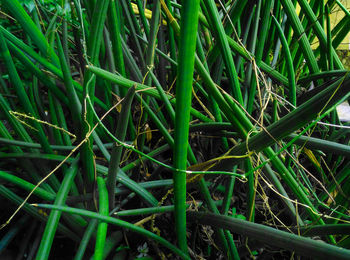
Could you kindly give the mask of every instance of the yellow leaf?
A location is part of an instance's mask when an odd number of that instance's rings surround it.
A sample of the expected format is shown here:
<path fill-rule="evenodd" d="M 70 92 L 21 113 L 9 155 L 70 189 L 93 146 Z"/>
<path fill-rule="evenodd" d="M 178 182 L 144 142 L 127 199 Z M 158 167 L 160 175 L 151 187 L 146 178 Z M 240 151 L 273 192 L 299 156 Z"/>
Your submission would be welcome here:
<path fill-rule="evenodd" d="M 145 127 L 146 137 L 146 141 L 149 142 L 151 141 L 152 137 L 152 131 L 148 124 L 147 123 Z"/>
<path fill-rule="evenodd" d="M 321 168 L 321 166 L 317 159 L 316 158 L 312 151 L 304 147 L 304 152 L 311 161 L 313 163 L 319 168 Z"/>
<path fill-rule="evenodd" d="M 145 15 L 146 18 L 150 20 L 152 17 L 152 11 L 148 9 L 144 9 Z M 139 10 L 136 4 L 135 3 L 131 3 L 133 11 L 135 14 L 139 14 Z M 162 21 L 163 25 L 167 25 L 167 22 L 163 19 Z"/>
<path fill-rule="evenodd" d="M 119 105 L 116 106 L 116 111 L 117 109 L 118 113 L 120 113 L 122 108 L 121 99 L 119 96 L 112 92 L 112 93 L 116 100 L 113 100 L 113 105 L 117 104 L 119 101 Z"/>
<path fill-rule="evenodd" d="M 335 198 L 337 196 L 338 192 L 336 189 L 334 190 L 332 190 L 334 191 L 329 194 L 333 197 L 332 198 Z M 331 197 L 329 197 L 326 203 L 327 203 L 328 207 L 329 206 L 333 203 L 334 200 L 332 200 Z"/>

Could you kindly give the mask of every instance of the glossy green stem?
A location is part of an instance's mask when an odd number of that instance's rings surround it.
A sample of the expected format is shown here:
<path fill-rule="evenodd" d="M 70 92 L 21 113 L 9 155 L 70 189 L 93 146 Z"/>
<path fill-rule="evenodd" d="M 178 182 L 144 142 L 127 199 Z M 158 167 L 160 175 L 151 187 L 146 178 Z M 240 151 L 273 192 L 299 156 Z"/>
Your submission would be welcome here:
<path fill-rule="evenodd" d="M 198 0 L 184 2 L 181 11 L 181 20 L 180 41 L 177 77 L 176 94 L 177 99 L 176 104 L 174 143 L 174 168 L 182 170 L 186 170 L 187 164 L 187 155 L 191 100 L 192 87 L 194 67 L 194 60 L 196 44 L 196 38 L 198 22 L 199 5 L 200 1 Z M 186 224 L 186 174 L 176 171 L 173 173 L 174 185 L 175 207 L 175 222 L 177 238 L 177 242 L 181 250 L 187 255 L 188 250 L 187 247 Z"/>

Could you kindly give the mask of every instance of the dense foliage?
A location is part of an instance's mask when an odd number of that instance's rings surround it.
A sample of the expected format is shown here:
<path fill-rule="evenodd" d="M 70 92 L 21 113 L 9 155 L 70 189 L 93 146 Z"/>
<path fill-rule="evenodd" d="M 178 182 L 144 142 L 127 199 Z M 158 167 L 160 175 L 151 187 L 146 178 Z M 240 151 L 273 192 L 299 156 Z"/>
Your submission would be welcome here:
<path fill-rule="evenodd" d="M 126 0 L 0 0 L 0 181 L 1 219 L 0 256 L 16 259 L 86 259 L 90 257 L 97 259 L 173 259 L 177 257 L 199 259 L 289 258 L 303 256 L 319 259 L 350 259 L 349 221 L 350 171 L 349 123 L 339 121 L 336 106 L 350 98 L 350 78 L 336 49 L 349 32 L 350 12 L 337 0 L 253 0 L 130 1 Z M 335 11 L 345 15 L 331 27 L 330 16 Z"/>

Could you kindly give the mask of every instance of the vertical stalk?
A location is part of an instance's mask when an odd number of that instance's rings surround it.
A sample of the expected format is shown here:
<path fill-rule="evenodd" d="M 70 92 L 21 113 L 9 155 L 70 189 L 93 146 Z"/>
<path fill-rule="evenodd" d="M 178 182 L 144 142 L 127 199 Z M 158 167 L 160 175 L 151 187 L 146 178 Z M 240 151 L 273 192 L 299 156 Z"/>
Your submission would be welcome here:
<path fill-rule="evenodd" d="M 117 144 L 112 150 L 110 162 L 108 171 L 107 184 L 110 209 L 114 209 L 115 197 L 115 188 L 118 170 L 122 155 L 123 147 Z M 126 133 L 129 117 L 130 113 L 131 105 L 135 92 L 135 87 L 131 87 L 127 93 L 125 98 L 122 103 L 122 108 L 121 112 L 119 116 L 118 123 L 116 131 L 116 136 L 120 141 L 124 141 Z"/>
<path fill-rule="evenodd" d="M 107 11 L 110 0 L 103 0 L 99 2 L 99 8 L 95 8 L 92 15 L 92 19 L 93 23 L 89 34 L 88 47 L 88 53 L 89 62 L 95 65 L 98 63 L 99 56 L 103 30 L 105 21 L 106 19 Z M 87 183 L 92 183 L 95 174 L 94 167 L 95 169 L 93 155 L 91 147 L 92 147 L 92 137 L 82 146 L 82 159 Z M 89 70 L 86 70 L 84 77 L 83 98 L 90 97 L 93 103 L 95 94 L 95 78 Z M 83 114 L 84 122 L 82 132 L 82 139 L 88 132 L 92 124 L 92 114 L 91 110 L 86 107 L 83 107 Z"/>
<path fill-rule="evenodd" d="M 103 255 L 106 241 L 107 231 L 108 227 L 108 223 L 100 221 L 99 221 L 97 229 L 95 248 L 94 260 L 97 260 L 104 259 Z M 97 180 L 98 189 L 99 195 L 99 211 L 100 215 L 104 216 L 108 216 L 109 215 L 108 200 L 108 193 L 104 179 L 102 177 L 98 177 Z"/>
<path fill-rule="evenodd" d="M 148 45 L 146 49 L 146 65 L 143 69 L 143 73 L 145 78 L 145 84 L 151 87 L 152 80 L 151 73 L 152 75 L 154 65 L 155 53 L 156 44 L 158 31 L 160 26 L 159 24 L 160 20 L 160 2 L 158 1 L 153 5 L 152 12 L 152 16 L 150 28 L 150 32 L 148 36 Z M 146 136 L 147 135 L 143 134 L 139 136 L 138 145 L 140 151 L 143 151 Z M 141 127 L 147 122 L 148 115 L 145 112 L 142 116 L 140 123 Z M 146 96 L 143 102 L 149 104 L 150 98 Z"/>
<path fill-rule="evenodd" d="M 112 44 L 114 57 L 117 70 L 122 76 L 126 76 L 125 67 L 123 53 L 122 49 L 121 36 L 121 28 L 120 30 L 121 24 L 120 18 L 118 15 L 117 8 L 117 4 L 115 0 L 112 0 L 110 4 L 111 5 L 108 11 L 109 26 L 109 30 Z"/>
<path fill-rule="evenodd" d="M 190 114 L 191 102 L 191 96 L 193 76 L 197 29 L 198 26 L 199 0 L 185 1 L 182 6 L 181 17 L 180 43 L 178 64 L 176 94 L 177 101 L 176 105 L 175 126 L 175 132 L 174 137 L 175 141 L 174 152 L 174 167 L 180 170 L 186 170 Z M 174 182 L 175 208 L 175 221 L 178 243 L 181 250 L 187 254 L 186 224 L 186 173 L 175 171 L 173 176 Z"/>

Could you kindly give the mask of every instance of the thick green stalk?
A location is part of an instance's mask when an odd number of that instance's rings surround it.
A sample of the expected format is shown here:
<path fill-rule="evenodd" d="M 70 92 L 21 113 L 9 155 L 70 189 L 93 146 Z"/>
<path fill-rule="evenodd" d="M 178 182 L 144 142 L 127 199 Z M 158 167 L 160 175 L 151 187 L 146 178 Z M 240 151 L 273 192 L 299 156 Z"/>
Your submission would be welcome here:
<path fill-rule="evenodd" d="M 198 21 L 199 5 L 200 1 L 198 0 L 184 2 L 181 11 L 181 20 L 180 41 L 178 65 L 177 77 L 176 94 L 177 99 L 176 104 L 175 125 L 174 142 L 175 140 L 174 153 L 174 168 L 181 170 L 185 170 L 187 166 L 187 156 L 191 99 L 194 66 L 194 62 Z M 173 174 L 174 184 L 175 208 L 175 221 L 177 237 L 179 246 L 182 251 L 187 255 L 186 219 L 186 174 L 175 171 Z"/>
<path fill-rule="evenodd" d="M 81 104 L 74 87 L 73 82 L 73 81 L 69 67 L 69 62 L 67 61 L 63 51 L 63 50 L 58 34 L 57 36 L 57 44 L 58 54 L 62 70 L 65 86 L 67 91 L 67 95 L 69 100 L 69 107 L 71 111 L 72 117 L 76 119 L 73 122 L 77 130 L 77 133 L 80 133 L 81 123 L 80 117 L 82 109 L 82 108 Z"/>
<path fill-rule="evenodd" d="M 103 259 L 103 255 L 106 239 L 108 224 L 108 223 L 101 221 L 98 223 L 97 230 L 95 249 L 94 260 L 101 260 Z M 102 216 L 107 216 L 109 215 L 108 198 L 108 193 L 104 179 L 101 177 L 97 177 L 97 181 L 99 196 L 99 214 Z"/>
<path fill-rule="evenodd" d="M 110 0 L 101 0 L 98 4 L 98 8 L 94 8 L 94 10 L 91 21 L 93 21 L 89 36 L 88 43 L 88 54 L 89 62 L 94 65 L 97 65 L 99 56 L 102 38 L 102 34 L 107 14 L 107 11 Z M 90 137 L 89 139 L 82 147 L 81 155 L 83 163 L 83 167 L 85 172 L 85 176 L 86 184 L 91 184 L 95 178 L 94 173 L 94 159 L 93 154 L 91 149 L 92 145 L 92 138 Z M 94 102 L 95 90 L 95 78 L 93 74 L 87 69 L 84 76 L 83 95 L 84 100 L 88 95 Z M 92 126 L 93 120 L 92 121 L 93 116 L 90 109 L 83 107 L 82 116 L 84 119 L 84 123 L 82 129 L 82 137 L 83 139 Z M 82 100 L 82 104 L 85 102 Z M 90 189 L 91 187 L 87 188 Z"/>
<path fill-rule="evenodd" d="M 121 40 L 120 23 L 121 25 L 120 18 L 117 12 L 117 4 L 115 0 L 112 0 L 110 4 L 111 5 L 108 11 L 109 30 L 112 44 L 114 57 L 117 70 L 122 76 L 126 76 L 124 61 L 123 53 L 122 49 Z"/>
<path fill-rule="evenodd" d="M 117 173 L 119 169 L 119 165 L 121 160 L 123 148 L 122 146 L 116 144 L 112 151 L 109 165 L 107 183 L 108 193 L 109 205 L 110 209 L 114 209 L 115 197 L 115 188 L 117 177 Z M 128 91 L 122 103 L 122 108 L 121 112 L 119 116 L 116 132 L 116 138 L 123 142 L 126 134 L 132 101 L 135 93 L 135 87 L 131 87 Z"/>
<path fill-rule="evenodd" d="M 326 18 L 327 42 L 327 50 L 328 68 L 329 70 L 333 70 L 334 68 L 334 64 L 333 57 L 337 57 L 334 53 L 333 55 L 334 50 L 332 44 L 331 22 L 329 5 L 326 5 Z"/>

